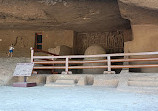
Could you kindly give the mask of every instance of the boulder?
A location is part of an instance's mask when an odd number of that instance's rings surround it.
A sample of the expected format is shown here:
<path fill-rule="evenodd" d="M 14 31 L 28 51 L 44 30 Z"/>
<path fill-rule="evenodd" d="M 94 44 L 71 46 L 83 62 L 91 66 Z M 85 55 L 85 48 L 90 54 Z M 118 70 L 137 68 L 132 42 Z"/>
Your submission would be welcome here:
<path fill-rule="evenodd" d="M 98 45 L 93 45 L 89 47 L 86 49 L 84 56 L 85 55 L 93 55 L 102 54 L 106 54 L 105 50 L 103 50 L 105 49 Z M 103 72 L 107 69 L 83 69 L 83 73 L 86 74 L 103 74 Z M 83 66 L 102 66 L 106 65 L 106 63 L 84 63 Z M 101 57 L 97 58 L 85 58 L 84 61 L 91 60 L 102 60 L 107 58 Z"/>

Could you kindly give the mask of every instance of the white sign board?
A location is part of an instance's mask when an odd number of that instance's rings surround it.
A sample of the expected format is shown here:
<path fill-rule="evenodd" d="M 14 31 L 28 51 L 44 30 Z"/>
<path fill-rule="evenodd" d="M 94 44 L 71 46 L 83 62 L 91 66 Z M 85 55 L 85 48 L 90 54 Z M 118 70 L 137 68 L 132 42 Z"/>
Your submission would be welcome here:
<path fill-rule="evenodd" d="M 34 64 L 32 63 L 17 63 L 15 70 L 13 74 L 13 76 L 31 76 Z"/>

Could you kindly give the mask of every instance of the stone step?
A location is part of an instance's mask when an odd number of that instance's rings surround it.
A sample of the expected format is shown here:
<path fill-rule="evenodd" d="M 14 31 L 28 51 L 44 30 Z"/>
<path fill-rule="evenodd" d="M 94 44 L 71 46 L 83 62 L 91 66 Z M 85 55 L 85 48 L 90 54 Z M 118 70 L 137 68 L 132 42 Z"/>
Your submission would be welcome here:
<path fill-rule="evenodd" d="M 151 81 L 153 80 L 148 81 L 144 81 L 140 80 L 142 81 L 128 81 L 128 86 L 132 86 L 141 87 L 158 87 L 158 81 Z"/>
<path fill-rule="evenodd" d="M 61 84 L 59 83 L 64 84 L 74 84 L 76 82 L 72 79 L 57 79 L 55 83 L 58 83 Z"/>
<path fill-rule="evenodd" d="M 129 81 L 158 81 L 158 77 L 132 77 L 134 78 L 129 78 Z"/>
<path fill-rule="evenodd" d="M 57 79 L 56 82 L 46 84 L 45 86 L 47 86 L 54 87 L 52 86 L 61 87 L 73 86 L 77 85 L 75 84 L 75 80 L 73 79 Z"/>
<path fill-rule="evenodd" d="M 77 84 L 72 84 L 66 83 L 68 84 L 60 83 L 48 83 L 50 84 L 45 84 L 45 86 L 52 87 L 71 87 L 76 85 Z"/>
<path fill-rule="evenodd" d="M 110 80 L 98 79 L 94 79 L 93 87 L 94 86 L 103 86 L 111 88 L 116 88 L 118 86 L 118 82 L 120 81 L 112 79 Z"/>

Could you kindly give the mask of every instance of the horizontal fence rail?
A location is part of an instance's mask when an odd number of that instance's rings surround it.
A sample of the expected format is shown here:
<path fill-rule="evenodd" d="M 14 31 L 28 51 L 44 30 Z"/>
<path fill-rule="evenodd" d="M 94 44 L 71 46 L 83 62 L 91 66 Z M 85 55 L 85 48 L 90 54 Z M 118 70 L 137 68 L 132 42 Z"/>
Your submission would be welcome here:
<path fill-rule="evenodd" d="M 129 68 L 156 68 L 158 67 L 158 63 L 146 64 L 133 64 L 136 62 L 145 62 L 154 61 L 158 61 L 158 57 L 158 52 L 148 52 L 130 53 L 124 53 L 108 54 L 90 55 L 77 55 L 59 56 L 34 56 L 34 51 L 32 47 L 31 49 L 31 62 L 33 62 L 35 64 L 34 69 L 65 69 L 65 71 L 68 75 L 69 70 L 74 69 L 97 69 L 101 68 L 105 69 L 105 72 L 107 69 L 107 72 L 111 72 L 111 69 Z M 114 63 L 121 63 L 128 62 L 132 62 L 132 64 L 124 65 L 111 65 Z M 97 65 L 91 66 L 81 65 L 84 64 L 91 64 L 95 63 L 105 63 L 105 65 Z M 139 57 L 143 56 L 151 56 L 151 55 L 155 57 L 147 57 L 141 58 Z M 132 56 L 138 56 L 138 58 L 129 58 Z M 56 66 L 57 64 L 63 66 Z M 37 66 L 38 64 L 42 66 Z M 79 64 L 79 66 L 78 66 L 75 64 Z M 76 60 L 73 59 L 78 59 Z M 85 60 L 82 59 L 87 59 Z"/>

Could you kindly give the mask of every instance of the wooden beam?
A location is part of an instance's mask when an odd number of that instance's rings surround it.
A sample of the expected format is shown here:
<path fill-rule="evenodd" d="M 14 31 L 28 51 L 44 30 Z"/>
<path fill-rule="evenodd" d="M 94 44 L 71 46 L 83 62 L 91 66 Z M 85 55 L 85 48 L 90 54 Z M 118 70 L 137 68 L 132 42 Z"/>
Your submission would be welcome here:
<path fill-rule="evenodd" d="M 96 69 L 105 68 L 105 69 L 109 67 L 106 66 L 70 66 L 69 69 Z"/>
<path fill-rule="evenodd" d="M 34 64 L 65 64 L 67 62 L 65 61 L 35 61 Z"/>
<path fill-rule="evenodd" d="M 154 68 L 158 67 L 158 64 L 144 64 L 146 65 L 140 64 L 142 65 L 111 65 L 112 70 L 113 69 L 118 68 Z M 69 66 L 68 69 L 94 69 L 105 68 L 105 69 L 109 67 L 106 66 Z M 63 66 L 34 66 L 34 69 L 64 69 L 67 67 Z"/>
<path fill-rule="evenodd" d="M 138 53 L 122 53 L 110 54 L 106 54 L 92 55 L 75 55 L 61 56 L 55 56 L 52 58 L 68 58 L 66 57 L 71 58 L 87 58 L 94 57 L 96 58 L 99 57 L 97 58 L 101 57 L 105 57 L 106 58 L 108 56 L 112 56 L 110 57 L 117 56 L 132 56 L 136 55 L 134 56 L 138 55 L 136 56 L 149 55 L 158 55 L 158 52 L 142 52 Z M 43 59 L 48 59 L 52 57 L 53 56 L 34 56 L 34 58 Z"/>
<path fill-rule="evenodd" d="M 96 61 L 92 60 L 94 61 L 70 61 L 67 63 L 72 64 L 77 64 L 90 63 L 103 63 L 108 61 L 106 60 L 96 60 L 98 61 L 94 60 Z M 36 61 L 33 63 L 38 64 L 65 64 L 67 62 L 65 61 Z"/>
<path fill-rule="evenodd" d="M 34 66 L 33 70 L 34 69 L 65 69 L 65 66 Z"/>
<path fill-rule="evenodd" d="M 145 61 L 158 61 L 158 58 L 134 58 L 132 59 L 111 59 L 112 64 L 114 62 L 130 62 Z M 107 63 L 107 60 L 92 60 L 90 61 L 69 61 L 69 64 L 76 64 L 91 63 Z M 33 63 L 38 64 L 64 64 L 67 62 L 65 61 L 36 61 Z"/>
<path fill-rule="evenodd" d="M 112 70 L 113 69 L 118 68 L 154 68 L 158 67 L 158 64 L 148 64 L 144 65 L 146 64 L 142 64 L 140 65 L 111 65 Z M 104 68 L 108 68 L 108 66 L 70 66 L 69 69 L 91 69 Z"/>
<path fill-rule="evenodd" d="M 114 69 L 115 68 L 157 68 L 158 66 L 158 64 L 142 64 L 140 65 L 113 65 L 110 67 Z"/>
<path fill-rule="evenodd" d="M 111 62 L 131 62 L 144 61 L 158 61 L 158 58 L 133 58 L 131 59 L 111 59 Z"/>

